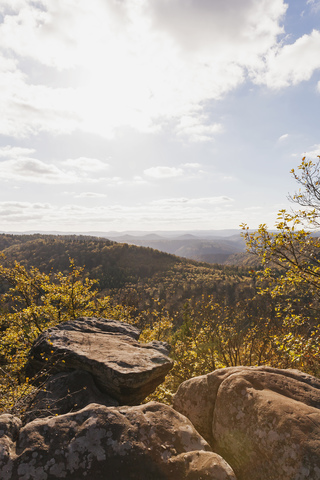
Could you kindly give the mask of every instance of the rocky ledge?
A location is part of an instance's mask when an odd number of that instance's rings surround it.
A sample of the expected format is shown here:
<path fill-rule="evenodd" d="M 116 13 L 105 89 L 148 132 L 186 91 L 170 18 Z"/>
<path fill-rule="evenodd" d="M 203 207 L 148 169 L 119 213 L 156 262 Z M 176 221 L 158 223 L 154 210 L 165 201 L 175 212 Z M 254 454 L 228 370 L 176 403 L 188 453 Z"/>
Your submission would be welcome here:
<path fill-rule="evenodd" d="M 0 415 L 0 480 L 50 480 L 59 479 L 78 480 L 85 478 L 92 480 L 178 480 L 182 479 L 237 480 L 232 469 L 209 445 L 195 429 L 188 419 L 168 406 L 155 402 L 139 405 L 162 381 L 172 366 L 172 362 L 168 356 L 168 346 L 162 342 L 138 343 L 139 331 L 130 325 L 120 322 L 98 318 L 81 318 L 58 325 L 44 332 L 33 345 L 28 366 L 28 375 L 39 375 L 39 389 L 27 406 L 27 411 L 22 420 L 11 415 Z"/>
<path fill-rule="evenodd" d="M 215 452 L 219 453 L 233 468 L 238 480 L 320 480 L 320 380 L 297 370 L 284 370 L 267 367 L 243 367 L 239 366 L 217 370 L 212 373 L 189 380 L 180 385 L 173 402 L 175 409 L 189 418 L 197 430 L 210 444 Z"/>
<path fill-rule="evenodd" d="M 50 369 L 51 373 L 56 372 L 68 372 L 78 370 L 90 374 L 100 391 L 106 394 L 121 404 L 135 405 L 142 401 L 164 380 L 165 376 L 172 367 L 172 362 L 168 357 L 168 351 L 165 344 L 158 342 L 150 344 L 142 344 L 138 342 L 139 330 L 131 325 L 111 320 L 84 317 L 73 321 L 69 321 L 49 329 L 38 337 L 31 350 L 28 368 L 28 375 L 33 376 L 43 369 Z"/>
<path fill-rule="evenodd" d="M 39 374 L 39 389 L 27 406 L 27 411 L 22 419 L 7 414 L 0 416 L 0 480 L 53 480 L 58 479 L 79 480 L 83 478 L 96 480 L 320 480 L 320 380 L 297 370 L 283 370 L 267 367 L 234 367 L 217 370 L 209 374 L 191 379 L 181 384 L 174 398 L 174 408 L 155 402 L 140 404 L 163 379 L 172 366 L 166 343 L 139 344 L 139 331 L 132 326 L 111 320 L 92 318 L 81 318 L 50 329 L 38 337 L 32 349 L 28 366 L 29 374 Z"/>

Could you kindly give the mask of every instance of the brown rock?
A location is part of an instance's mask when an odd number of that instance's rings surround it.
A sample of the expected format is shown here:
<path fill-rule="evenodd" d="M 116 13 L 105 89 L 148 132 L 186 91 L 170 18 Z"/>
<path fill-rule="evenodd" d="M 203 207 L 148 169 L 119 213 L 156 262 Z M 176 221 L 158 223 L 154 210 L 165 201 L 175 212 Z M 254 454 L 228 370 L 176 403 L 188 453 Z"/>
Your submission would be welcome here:
<path fill-rule="evenodd" d="M 14 480 L 13 471 L 14 466 L 13 463 L 13 459 L 15 455 L 16 442 L 18 438 L 20 429 L 22 425 L 21 420 L 14 416 L 9 414 L 5 414 L 0 416 L 0 476 L 1 480 L 10 479 Z"/>
<path fill-rule="evenodd" d="M 236 480 L 231 468 L 219 455 L 210 452 L 210 447 L 196 431 L 187 419 L 166 405 L 152 402 L 148 404 L 134 407 L 108 407 L 92 404 L 80 411 L 60 416 L 35 420 L 20 429 L 19 435 L 3 436 L 5 448 L 0 451 L 0 479 L 5 480 L 49 480 L 60 479 L 77 480 L 85 478 L 92 480 L 202 480 Z M 10 416 L 0 417 L 0 423 L 13 422 Z M 11 431 L 15 428 L 7 427 Z"/>
<path fill-rule="evenodd" d="M 206 440 L 211 444 L 213 440 L 212 433 L 212 421 L 214 408 L 218 390 L 225 378 L 248 367 L 229 367 L 231 368 L 219 369 L 209 374 L 192 378 L 182 383 L 179 387 L 173 399 L 173 405 L 175 409 L 190 419 L 195 427 Z"/>
<path fill-rule="evenodd" d="M 206 438 L 211 437 L 211 445 L 233 468 L 239 480 L 293 480 L 319 480 L 320 476 L 320 380 L 296 370 L 283 370 L 266 367 L 236 367 L 217 371 L 197 379 L 191 379 L 180 387 L 174 401 L 175 408 L 187 415 L 197 428 Z M 211 436 L 207 425 L 212 425 Z"/>
<path fill-rule="evenodd" d="M 141 333 L 139 329 L 129 324 L 112 319 L 108 319 L 93 317 L 80 317 L 75 320 L 71 320 L 62 323 L 56 326 L 55 329 L 66 331 L 78 331 L 84 333 L 108 333 L 128 336 L 137 341 Z"/>
<path fill-rule="evenodd" d="M 23 421 L 27 423 L 37 418 L 42 418 L 54 415 L 60 415 L 79 410 L 91 403 L 96 403 L 108 406 L 119 406 L 118 402 L 106 394 L 102 393 L 96 386 L 91 375 L 85 371 L 76 370 L 71 372 L 61 372 L 48 378 L 25 407 L 27 412 L 24 416 Z"/>
<path fill-rule="evenodd" d="M 184 453 L 170 459 L 169 461 L 171 478 L 176 479 L 199 480 L 205 479 L 224 480 L 237 480 L 232 469 L 222 457 L 215 453 L 206 451 L 191 451 L 193 452 Z"/>
<path fill-rule="evenodd" d="M 54 372 L 69 370 L 82 370 L 91 374 L 98 388 L 104 393 L 115 399 L 121 404 L 131 405 L 140 403 L 147 396 L 164 380 L 166 374 L 172 367 L 173 363 L 168 357 L 159 351 L 160 345 L 153 346 L 141 344 L 136 340 L 139 331 L 130 325 L 112 320 L 89 318 L 85 317 L 77 320 L 64 323 L 48 330 L 39 336 L 31 349 L 28 370 L 29 376 L 33 375 L 45 367 L 50 368 Z M 53 360 L 53 367 L 48 361 Z"/>

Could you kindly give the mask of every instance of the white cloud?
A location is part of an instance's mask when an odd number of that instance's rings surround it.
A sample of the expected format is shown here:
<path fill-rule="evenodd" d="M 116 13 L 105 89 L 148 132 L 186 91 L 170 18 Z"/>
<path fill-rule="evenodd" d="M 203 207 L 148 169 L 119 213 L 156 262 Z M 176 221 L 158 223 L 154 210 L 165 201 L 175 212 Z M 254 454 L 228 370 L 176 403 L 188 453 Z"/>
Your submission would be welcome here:
<path fill-rule="evenodd" d="M 162 166 L 158 166 L 156 167 L 152 167 L 148 169 L 144 170 L 144 174 L 149 177 L 157 179 L 165 179 L 179 177 L 183 175 L 183 171 L 181 168 Z"/>
<path fill-rule="evenodd" d="M 314 29 L 310 35 L 304 35 L 296 40 L 293 44 L 285 45 L 281 47 L 275 47 L 268 53 L 264 67 L 260 73 L 253 74 L 254 80 L 258 83 L 266 84 L 270 88 L 276 89 L 286 87 L 290 85 L 295 85 L 303 81 L 309 80 L 314 72 L 320 68 L 320 31 Z"/>
<path fill-rule="evenodd" d="M 277 41 L 277 37 L 283 31 L 280 23 L 287 7 L 283 0 L 230 0 L 226 2 L 215 2 L 207 0 L 158 0 L 112 1 L 92 0 L 89 4 L 86 0 L 50 1 L 16 1 L 8 14 L 8 2 L 3 3 L 4 20 L 0 27 L 0 110 L 7 113 L 0 118 L 0 133 L 17 137 L 25 137 L 44 131 L 60 134 L 77 130 L 97 133 L 108 138 L 114 135 L 119 127 L 128 125 L 142 131 L 156 131 L 168 118 L 193 117 L 199 121 L 188 125 L 180 124 L 180 135 L 190 135 L 191 140 L 202 141 L 212 138 L 221 127 L 217 124 L 211 125 L 203 121 L 202 106 L 207 99 L 217 99 L 243 82 L 248 69 L 254 71 Z M 69 79 L 62 86 L 51 79 L 58 72 L 69 72 Z M 41 72 L 44 65 L 48 69 L 36 82 L 34 72 Z"/>
<path fill-rule="evenodd" d="M 259 211 L 263 208 L 260 206 L 253 206 L 251 207 L 247 207 L 243 210 L 248 211 Z"/>
<path fill-rule="evenodd" d="M 190 203 L 196 205 L 212 205 L 223 204 L 233 202 L 233 201 L 234 200 L 229 197 L 225 196 L 221 196 L 217 197 L 208 197 L 193 199 L 190 200 Z"/>
<path fill-rule="evenodd" d="M 208 119 L 204 116 L 194 116 L 186 115 L 181 118 L 176 128 L 177 135 L 188 139 L 189 141 L 198 142 L 212 141 L 214 136 L 222 132 L 223 128 L 221 124 L 217 123 L 212 124 L 206 123 Z"/>
<path fill-rule="evenodd" d="M 0 202 L 0 216 L 3 229 L 16 229 L 21 231 L 29 229 L 37 229 L 40 222 L 42 230 L 80 231 L 123 229 L 124 224 L 126 229 L 136 228 L 136 224 L 145 229 L 168 228 L 206 228 L 214 227 L 215 222 L 223 223 L 233 218 L 234 226 L 238 226 L 239 211 L 231 208 L 230 202 L 222 197 L 191 199 L 186 198 L 164 199 L 160 201 L 133 205 L 120 204 L 100 205 L 93 207 L 68 204 L 61 206 L 50 204 L 34 204 L 26 202 Z"/>
<path fill-rule="evenodd" d="M 234 200 L 226 196 L 219 196 L 217 197 L 187 198 L 183 197 L 177 198 L 170 198 L 153 201 L 151 205 L 166 206 L 171 206 L 169 207 L 177 206 L 181 207 L 182 206 L 197 206 L 208 207 L 214 205 L 219 205 L 229 203 Z"/>
<path fill-rule="evenodd" d="M 133 178 L 133 179 L 132 183 L 137 184 L 143 184 L 148 183 L 139 175 L 135 175 Z"/>
<path fill-rule="evenodd" d="M 289 134 L 285 134 L 281 135 L 278 139 L 278 142 L 282 142 L 288 138 L 289 136 Z"/>
<path fill-rule="evenodd" d="M 3 14 L 9 12 L 19 12 L 22 8 L 26 6 L 26 0 L 1 0 L 0 5 L 0 13 Z"/>
<path fill-rule="evenodd" d="M 0 147 L 0 158 L 7 158 L 5 159 L 12 158 L 18 158 L 21 156 L 28 156 L 36 152 L 35 151 L 34 149 L 19 147 L 13 147 L 10 145 L 6 145 L 8 146 Z"/>
<path fill-rule="evenodd" d="M 241 0 L 231 0 L 223 2 L 213 2 L 209 0 L 160 0 L 156 2 L 149 0 L 147 4 L 149 9 L 152 13 L 153 25 L 163 31 L 170 34 L 181 47 L 199 54 L 216 55 L 219 61 L 225 55 L 230 60 L 246 64 L 252 60 L 252 56 L 259 55 L 274 42 L 277 35 L 283 31 L 279 23 L 286 10 L 287 6 L 280 0 Z"/>
<path fill-rule="evenodd" d="M 109 168 L 108 164 L 98 159 L 82 157 L 54 163 L 46 163 L 29 155 L 36 153 L 34 149 L 23 148 L 7 146 L 0 148 L 0 180 L 11 180 L 21 182 L 28 182 L 50 184 L 71 184 L 86 181 L 90 182 L 109 181 L 118 183 L 120 179 L 117 177 L 110 179 L 105 176 Z"/>
<path fill-rule="evenodd" d="M 98 159 L 85 157 L 78 157 L 80 158 L 68 159 L 62 162 L 63 167 L 70 169 L 73 171 L 81 172 L 83 174 L 94 172 L 99 172 L 109 170 L 110 165 Z"/>
<path fill-rule="evenodd" d="M 320 144 L 316 144 L 316 145 L 311 146 L 309 150 L 300 154 L 299 156 L 304 157 L 304 156 L 308 159 L 313 160 L 311 159 L 316 159 L 319 154 L 320 156 Z"/>
<path fill-rule="evenodd" d="M 6 114 L 0 116 L 0 134 L 15 137 L 25 137 L 45 131 L 57 134 L 66 133 L 70 133 L 76 129 L 81 122 L 76 106 L 79 102 L 75 90 L 68 88 L 51 88 L 44 85 L 32 85 L 28 84 L 27 74 L 22 72 L 18 66 L 18 62 L 4 58 L 0 52 L 0 110 Z"/>
<path fill-rule="evenodd" d="M 182 176 L 186 179 L 195 178 L 204 173 L 199 163 L 183 163 L 178 167 L 158 166 L 149 168 L 144 170 L 144 175 L 150 178 L 159 179 L 164 179 L 182 177 Z"/>
<path fill-rule="evenodd" d="M 27 182 L 51 184 L 68 183 L 73 183 L 74 180 L 66 175 L 53 164 L 47 164 L 34 158 L 22 157 L 14 159 L 6 160 L 0 162 L 1 180 L 10 180 Z"/>
<path fill-rule="evenodd" d="M 0 218 L 4 225 L 6 224 L 9 226 L 15 223 L 19 230 L 22 221 L 26 226 L 30 222 L 37 221 L 41 220 L 48 215 L 52 214 L 53 210 L 52 205 L 45 203 L 40 203 L 20 202 L 0 202 Z"/>
<path fill-rule="evenodd" d="M 16 2 L 15 6 L 5 17 L 0 30 L 0 40 L 2 47 L 12 51 L 20 56 L 32 58 L 42 64 L 59 68 L 69 68 L 73 66 L 75 61 L 75 47 L 73 34 L 78 25 L 77 20 L 82 17 L 78 14 L 83 12 L 80 4 L 80 11 L 76 16 L 74 13 L 72 2 L 64 2 L 64 5 L 58 0 L 51 4 L 47 0 L 35 3 L 31 0 Z M 70 29 L 68 33 L 68 25 Z"/>
<path fill-rule="evenodd" d="M 312 11 L 317 12 L 320 10 L 320 1 L 318 0 L 307 0 L 307 4 L 312 6 L 311 7 Z"/>
<path fill-rule="evenodd" d="M 99 198 L 104 198 L 108 196 L 106 194 L 91 192 L 83 192 L 75 196 L 75 198 L 94 198 L 92 199 Z"/>
<path fill-rule="evenodd" d="M 199 169 L 201 168 L 201 164 L 197 163 L 184 163 L 186 164 L 182 164 L 181 166 L 186 168 L 189 169 Z"/>

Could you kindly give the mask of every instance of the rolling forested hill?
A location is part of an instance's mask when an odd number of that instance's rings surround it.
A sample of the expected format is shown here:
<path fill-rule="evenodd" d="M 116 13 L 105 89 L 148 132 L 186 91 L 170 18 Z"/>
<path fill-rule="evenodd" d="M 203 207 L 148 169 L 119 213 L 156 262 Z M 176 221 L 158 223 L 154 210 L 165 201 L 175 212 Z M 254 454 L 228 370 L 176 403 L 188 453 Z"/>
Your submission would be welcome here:
<path fill-rule="evenodd" d="M 99 281 L 99 289 L 104 292 L 111 293 L 115 301 L 133 306 L 139 310 L 143 310 L 147 307 L 152 307 L 154 302 L 160 302 L 171 311 L 180 307 L 186 299 L 195 301 L 204 296 L 213 295 L 217 300 L 233 304 L 241 298 L 252 296 L 252 282 L 248 268 L 240 266 L 224 266 L 217 264 L 207 264 L 190 260 L 149 248 L 115 242 L 104 238 L 76 235 L 16 235 L 0 234 L 0 251 L 6 256 L 1 262 L 6 265 L 11 265 L 16 261 L 29 268 L 33 266 L 46 273 L 61 271 L 67 272 L 72 258 L 76 266 L 83 267 L 86 275 Z"/>
<path fill-rule="evenodd" d="M 191 234 L 172 234 L 167 236 L 156 234 L 140 234 L 138 235 L 128 234 L 120 236 L 118 235 L 112 235 L 108 237 L 118 242 L 123 242 L 135 245 L 154 248 L 161 251 L 197 261 L 209 263 L 217 263 L 222 264 L 227 262 L 234 255 L 234 259 L 237 263 L 237 255 L 245 250 L 245 242 L 239 233 L 227 236 L 219 235 L 215 236 L 210 233 L 199 232 L 197 235 Z"/>

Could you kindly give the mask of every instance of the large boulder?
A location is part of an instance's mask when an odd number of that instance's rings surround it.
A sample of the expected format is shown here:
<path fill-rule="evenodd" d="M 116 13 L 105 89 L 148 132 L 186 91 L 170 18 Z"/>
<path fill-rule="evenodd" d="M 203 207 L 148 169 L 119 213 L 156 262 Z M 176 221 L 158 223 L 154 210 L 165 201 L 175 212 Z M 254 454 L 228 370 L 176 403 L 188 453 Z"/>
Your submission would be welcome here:
<path fill-rule="evenodd" d="M 50 370 L 51 374 L 66 371 L 78 370 L 88 372 L 101 392 L 110 396 L 120 404 L 135 405 L 144 400 L 164 379 L 166 374 L 172 368 L 173 362 L 162 352 L 167 352 L 165 345 L 160 342 L 149 344 L 142 344 L 138 342 L 139 330 L 130 325 L 112 320 L 90 317 L 85 317 L 63 323 L 46 331 L 39 336 L 31 350 L 27 373 L 31 376 L 44 369 Z"/>
<path fill-rule="evenodd" d="M 200 433 L 211 443 L 213 450 L 219 453 L 233 468 L 239 480 L 293 480 L 319 480 L 320 476 L 320 380 L 296 370 L 284 370 L 267 367 L 235 367 L 218 370 L 208 375 L 189 380 L 180 386 L 174 398 L 174 407 L 189 418 Z"/>
<path fill-rule="evenodd" d="M 92 403 L 78 412 L 33 421 L 22 427 L 18 419 L 9 415 L 0 416 L 0 480 L 49 480 L 60 479 L 77 480 L 84 478 L 92 480 L 216 480 L 237 480 L 230 466 L 218 455 L 210 451 L 210 447 L 186 418 L 166 405 L 153 402 L 139 406 L 108 407 Z"/>

